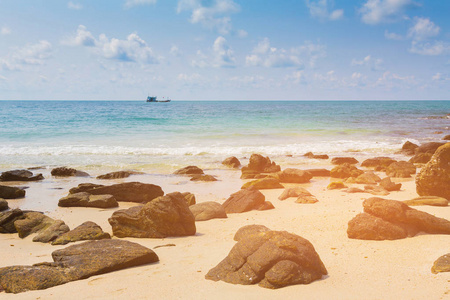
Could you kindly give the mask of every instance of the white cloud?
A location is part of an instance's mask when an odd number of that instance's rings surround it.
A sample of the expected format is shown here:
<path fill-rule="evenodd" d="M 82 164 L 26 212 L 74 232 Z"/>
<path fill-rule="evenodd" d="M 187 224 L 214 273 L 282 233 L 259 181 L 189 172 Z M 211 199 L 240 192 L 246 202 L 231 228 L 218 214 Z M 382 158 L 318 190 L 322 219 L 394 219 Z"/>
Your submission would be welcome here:
<path fill-rule="evenodd" d="M 408 50 L 412 53 L 429 56 L 434 56 L 446 54 L 450 53 L 450 45 L 441 41 L 427 42 L 415 41 L 413 40 L 411 44 L 411 48 Z"/>
<path fill-rule="evenodd" d="M 11 34 L 11 32 L 10 28 L 9 28 L 5 26 L 3 26 L 0 31 L 0 34 L 3 35 L 7 35 Z"/>
<path fill-rule="evenodd" d="M 210 65 L 208 62 L 208 57 L 200 50 L 198 50 L 196 54 L 196 59 L 193 59 L 191 63 L 191 64 L 193 67 L 204 68 Z"/>
<path fill-rule="evenodd" d="M 387 71 L 386 70 L 381 77 L 379 77 L 375 83 L 375 86 L 380 86 L 384 87 L 389 90 L 391 90 L 395 88 L 410 88 L 418 84 L 414 76 L 401 76 L 397 74 Z"/>
<path fill-rule="evenodd" d="M 306 83 L 305 75 L 303 70 L 299 70 L 301 71 L 296 71 L 292 73 L 291 74 L 286 76 L 285 78 L 287 81 L 291 81 L 295 84 Z"/>
<path fill-rule="evenodd" d="M 170 50 L 170 54 L 177 57 L 181 55 L 182 53 L 178 47 L 174 45 L 175 46 L 172 46 Z"/>
<path fill-rule="evenodd" d="M 248 32 L 244 30 L 241 29 L 237 31 L 237 34 L 239 38 L 244 38 L 248 36 Z"/>
<path fill-rule="evenodd" d="M 213 45 L 213 49 L 215 58 L 215 66 L 220 67 L 234 67 L 235 65 L 235 59 L 233 50 L 229 47 L 225 38 L 221 36 L 219 36 L 215 41 Z"/>
<path fill-rule="evenodd" d="M 392 40 L 402 40 L 404 39 L 403 36 L 400 35 L 395 33 L 389 32 L 387 29 L 385 32 L 385 38 Z"/>
<path fill-rule="evenodd" d="M 354 66 L 365 66 L 370 68 L 371 70 L 376 71 L 383 70 L 382 63 L 383 65 L 383 60 L 379 58 L 374 58 L 370 55 L 369 55 L 364 58 L 365 59 L 359 60 L 353 59 L 351 65 Z"/>
<path fill-rule="evenodd" d="M 383 22 L 387 22 L 396 20 L 402 17 L 405 9 L 410 6 L 417 5 L 411 0 L 367 0 L 367 1 L 360 10 L 360 12 L 362 15 L 362 22 L 369 24 L 377 24 Z"/>
<path fill-rule="evenodd" d="M 126 0 L 125 3 L 125 7 L 128 8 L 140 5 L 147 5 L 154 4 L 158 1 L 156 0 Z"/>
<path fill-rule="evenodd" d="M 226 35 L 231 31 L 231 19 L 229 15 L 240 11 L 240 6 L 232 0 L 214 0 L 209 7 L 204 5 L 201 0 L 179 0 L 177 10 L 178 14 L 184 11 L 191 11 L 190 22 L 194 24 L 198 23 L 208 28 L 218 30 L 219 34 Z"/>
<path fill-rule="evenodd" d="M 333 9 L 334 5 L 334 1 L 332 0 L 306 0 L 306 4 L 309 9 L 310 13 L 311 16 L 318 19 L 323 20 L 333 20 L 331 21 L 342 19 L 344 15 L 344 11 L 345 10 L 341 9 L 332 10 Z"/>
<path fill-rule="evenodd" d="M 128 62 L 135 62 L 143 64 L 156 64 L 160 62 L 161 58 L 155 56 L 152 49 L 146 44 L 146 42 L 135 33 L 128 35 L 127 39 L 123 40 L 115 38 L 110 39 L 105 36 L 107 35 L 101 34 L 97 40 L 83 25 L 79 25 L 76 36 L 70 38 L 63 41 L 63 44 L 74 46 L 84 46 L 93 48 L 94 52 L 105 58 Z"/>
<path fill-rule="evenodd" d="M 21 70 L 24 65 L 43 65 L 46 59 L 50 58 L 52 51 L 52 44 L 45 40 L 41 40 L 39 43 L 26 46 L 22 48 L 16 49 L 6 58 L 0 58 L 0 68 L 8 70 Z"/>
<path fill-rule="evenodd" d="M 408 37 L 418 41 L 425 40 L 434 37 L 438 35 L 440 31 L 440 27 L 434 24 L 433 22 L 426 18 L 415 17 L 414 20 L 414 25 L 409 29 L 408 33 Z"/>
<path fill-rule="evenodd" d="M 76 10 L 80 10 L 84 7 L 79 3 L 75 3 L 71 1 L 69 2 L 68 2 L 67 6 L 69 9 Z"/>

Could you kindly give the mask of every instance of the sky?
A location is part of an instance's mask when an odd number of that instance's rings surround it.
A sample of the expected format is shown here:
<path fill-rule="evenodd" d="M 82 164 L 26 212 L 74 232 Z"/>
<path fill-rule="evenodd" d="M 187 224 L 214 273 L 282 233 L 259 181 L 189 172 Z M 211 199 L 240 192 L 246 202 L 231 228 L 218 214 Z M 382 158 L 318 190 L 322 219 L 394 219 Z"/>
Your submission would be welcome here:
<path fill-rule="evenodd" d="M 173 100 L 450 100 L 450 0 L 173 0 L 0 0 L 0 100 L 145 100 L 147 96 L 169 97 Z"/>

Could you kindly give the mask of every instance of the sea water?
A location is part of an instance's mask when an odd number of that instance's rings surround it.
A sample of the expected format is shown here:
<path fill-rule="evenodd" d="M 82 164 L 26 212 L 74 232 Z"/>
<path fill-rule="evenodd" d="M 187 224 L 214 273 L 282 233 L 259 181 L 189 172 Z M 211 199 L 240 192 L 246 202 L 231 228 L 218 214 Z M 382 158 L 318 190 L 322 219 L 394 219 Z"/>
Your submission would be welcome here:
<path fill-rule="evenodd" d="M 46 167 L 67 166 L 85 170 L 111 170 L 132 169 L 148 172 L 167 174 L 180 167 L 192 164 L 202 167 L 219 168 L 222 160 L 230 156 L 235 156 L 244 160 L 254 153 L 264 154 L 276 161 L 303 162 L 302 155 L 311 151 L 315 154 L 327 154 L 331 156 L 365 156 L 395 155 L 406 140 L 419 144 L 430 141 L 439 141 L 443 135 L 450 134 L 450 101 L 173 101 L 169 103 L 147 103 L 143 101 L 0 101 L 0 171 L 41 166 Z"/>

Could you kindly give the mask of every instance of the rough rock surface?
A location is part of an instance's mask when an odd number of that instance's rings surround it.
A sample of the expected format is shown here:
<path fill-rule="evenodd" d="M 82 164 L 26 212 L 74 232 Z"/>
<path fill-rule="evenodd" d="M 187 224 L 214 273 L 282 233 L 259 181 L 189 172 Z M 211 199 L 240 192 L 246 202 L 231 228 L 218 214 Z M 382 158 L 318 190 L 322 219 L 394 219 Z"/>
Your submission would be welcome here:
<path fill-rule="evenodd" d="M 12 171 L 7 171 L 3 172 L 0 176 L 0 181 L 36 181 L 43 180 L 44 178 L 42 174 L 32 175 L 34 174 L 30 171 L 26 170 L 10 170 Z"/>
<path fill-rule="evenodd" d="M 14 225 L 17 231 L 20 238 L 23 238 L 33 233 L 35 233 L 45 229 L 54 224 L 55 220 L 47 216 L 40 212 L 29 211 L 31 212 L 24 212 L 22 218 L 14 222 Z"/>
<path fill-rule="evenodd" d="M 118 203 L 115 198 L 111 195 L 92 195 L 87 192 L 80 192 L 78 193 L 70 194 L 67 196 L 60 199 L 57 206 L 64 207 L 86 207 L 107 208 L 118 207 Z"/>
<path fill-rule="evenodd" d="M 432 273 L 437 274 L 435 273 L 444 272 L 450 272 L 450 253 L 447 254 L 442 256 L 437 259 L 434 263 L 432 268 L 431 269 Z"/>
<path fill-rule="evenodd" d="M 257 190 L 251 189 L 241 189 L 241 190 L 233 194 L 222 204 L 227 214 L 230 213 L 241 213 L 253 210 L 257 210 L 264 205 L 265 201 L 265 197 L 262 193 Z"/>
<path fill-rule="evenodd" d="M 296 203 L 305 203 L 305 204 L 318 202 L 317 198 L 310 193 L 310 192 L 303 188 L 299 187 L 294 187 L 296 188 L 289 188 L 285 189 L 283 193 L 277 198 L 280 200 L 284 200 L 291 197 L 295 197 L 297 198 Z"/>
<path fill-rule="evenodd" d="M 222 162 L 223 165 L 233 168 L 239 168 L 241 165 L 240 160 L 233 156 L 227 158 L 223 161 Z"/>
<path fill-rule="evenodd" d="M 186 236 L 195 235 L 196 231 L 194 214 L 193 216 L 186 201 L 181 193 L 171 193 L 164 196 L 161 196 L 142 206 L 138 206 L 123 210 L 116 211 L 108 220 L 112 227 L 114 236 L 121 237 L 156 238 L 162 238 L 170 236 Z"/>
<path fill-rule="evenodd" d="M 9 199 L 16 199 L 25 197 L 25 190 L 15 187 L 6 186 L 0 185 L 0 198 Z"/>
<path fill-rule="evenodd" d="M 97 188 L 101 187 L 105 187 L 105 185 L 96 184 L 90 183 L 82 183 L 75 187 L 70 189 L 69 192 L 71 194 L 79 193 L 80 192 L 84 192 Z"/>
<path fill-rule="evenodd" d="M 196 200 L 195 195 L 189 192 L 186 192 L 182 193 L 182 194 L 185 200 L 189 207 L 190 206 L 196 204 Z"/>
<path fill-rule="evenodd" d="M 429 153 L 419 153 L 412 157 L 409 161 L 410 163 L 421 164 L 425 164 L 430 161 L 433 154 Z"/>
<path fill-rule="evenodd" d="M 235 234 L 233 239 L 236 241 L 239 241 L 248 237 L 249 236 L 254 235 L 258 235 L 261 233 L 265 232 L 270 231 L 270 229 L 263 225 L 258 225 L 252 224 L 254 225 L 247 225 L 240 228 Z"/>
<path fill-rule="evenodd" d="M 385 189 L 385 190 L 390 192 L 391 191 L 399 191 L 401 188 L 402 184 L 401 183 L 395 184 L 397 183 L 392 182 L 390 177 L 386 177 L 381 180 L 379 184 L 381 185 L 379 186 Z"/>
<path fill-rule="evenodd" d="M 246 183 L 240 188 L 243 189 L 251 188 L 258 189 L 273 189 L 284 188 L 284 186 L 280 184 L 279 180 L 275 178 L 264 178 L 262 179 L 257 179 Z"/>
<path fill-rule="evenodd" d="M 397 161 L 393 159 L 388 157 L 376 157 L 374 158 L 366 159 L 366 160 L 362 162 L 361 166 L 364 167 L 370 168 L 374 168 L 378 170 L 384 169 L 388 167 L 391 164 Z"/>
<path fill-rule="evenodd" d="M 355 183 L 360 184 L 376 184 L 381 181 L 381 178 L 377 175 L 374 173 L 370 171 L 368 171 L 364 173 L 355 178 Z"/>
<path fill-rule="evenodd" d="M 412 206 L 428 205 L 433 206 L 448 206 L 448 200 L 444 198 L 435 196 L 422 196 L 410 200 L 406 200 L 402 202 L 411 207 Z"/>
<path fill-rule="evenodd" d="M 93 222 L 87 221 L 72 230 L 65 233 L 59 236 L 54 240 L 53 239 L 52 245 L 64 245 L 68 243 L 73 242 L 85 240 L 93 240 L 110 239 L 111 237 L 109 233 L 105 233 L 100 226 Z"/>
<path fill-rule="evenodd" d="M 200 174 L 194 174 L 196 175 L 192 175 L 190 181 L 201 181 L 208 182 L 217 181 L 217 180 L 214 176 L 210 175 Z"/>
<path fill-rule="evenodd" d="M 338 189 L 347 188 L 347 187 L 343 182 L 337 181 L 339 182 L 331 182 L 327 187 L 328 190 Z"/>
<path fill-rule="evenodd" d="M 62 234 L 67 232 L 71 230 L 70 229 L 62 220 L 55 220 L 51 225 L 44 229 L 38 232 L 38 234 L 33 238 L 33 242 L 39 242 L 46 243 L 50 242 L 54 240 Z"/>
<path fill-rule="evenodd" d="M 399 161 L 391 164 L 386 170 L 386 175 L 391 177 L 402 178 L 407 178 L 411 177 L 411 175 L 416 173 L 416 167 L 412 163 L 404 161 Z"/>
<path fill-rule="evenodd" d="M 174 174 L 181 175 L 187 175 L 200 174 L 204 174 L 204 171 L 198 167 L 196 166 L 188 166 L 174 172 Z"/>
<path fill-rule="evenodd" d="M 204 202 L 190 206 L 189 208 L 193 214 L 195 218 L 195 221 L 204 221 L 216 218 L 227 218 L 227 215 L 223 206 L 220 204 L 216 202 L 210 201 L 206 201 L 208 202 Z"/>
<path fill-rule="evenodd" d="M 57 250 L 52 253 L 54 263 L 42 263 L 31 266 L 17 266 L 5 267 L 0 269 L 0 289 L 10 293 L 18 293 L 27 291 L 44 289 L 69 282 L 126 268 L 157 262 L 160 258 L 151 250 L 138 244 L 123 240 L 103 240 L 99 241 L 90 241 Z"/>
<path fill-rule="evenodd" d="M 3 211 L 8 209 L 9 208 L 8 203 L 5 199 L 0 198 L 0 211 Z"/>
<path fill-rule="evenodd" d="M 353 165 L 348 163 L 344 163 L 333 168 L 330 172 L 330 176 L 334 178 L 338 178 L 345 179 L 351 177 L 357 177 L 365 172 L 357 168 Z"/>
<path fill-rule="evenodd" d="M 414 155 L 415 153 L 415 151 L 419 146 L 415 144 L 408 141 L 404 143 L 402 147 L 401 152 L 402 153 L 406 155 Z"/>
<path fill-rule="evenodd" d="M 240 239 L 232 249 L 227 257 L 215 267 L 208 272 L 205 278 L 216 281 L 221 280 L 229 283 L 249 285 L 250 284 L 257 284 L 262 287 L 275 289 L 290 285 L 299 284 L 307 284 L 319 279 L 323 276 L 327 274 L 327 270 L 313 246 L 309 241 L 299 236 L 283 231 L 267 231 L 256 234 L 248 235 Z"/>
<path fill-rule="evenodd" d="M 325 154 L 321 155 L 316 155 L 311 152 L 309 152 L 303 155 L 303 156 L 308 158 L 315 159 L 329 159 L 329 156 Z"/>
<path fill-rule="evenodd" d="M 438 149 L 429 162 L 424 166 L 416 177 L 416 189 L 418 194 L 422 196 L 438 196 L 450 200 L 450 143 L 448 143 Z"/>
<path fill-rule="evenodd" d="M 90 176 L 88 173 L 71 168 L 63 167 L 60 167 L 52 169 L 51 174 L 52 176 L 65 177 L 69 177 L 73 176 L 78 177 L 88 177 Z"/>
<path fill-rule="evenodd" d="M 106 179 L 104 180 L 111 179 L 116 179 L 127 178 L 132 175 L 140 174 L 144 174 L 142 172 L 130 171 L 118 171 L 114 172 L 111 172 L 106 174 L 100 175 L 95 178 L 100 179 Z"/>
<path fill-rule="evenodd" d="M 358 162 L 359 161 L 352 157 L 336 157 L 332 159 L 331 163 L 335 165 L 341 165 L 345 163 L 352 164 L 357 164 Z"/>
<path fill-rule="evenodd" d="M 424 232 L 434 234 L 450 234 L 450 221 L 436 217 L 427 213 L 416 210 L 399 201 L 382 199 L 374 197 L 363 201 L 364 213 L 358 215 L 348 223 L 348 227 L 347 234 L 349 238 L 369 240 L 390 240 L 404 238 L 410 236 L 414 236 L 419 232 Z"/>
<path fill-rule="evenodd" d="M 292 168 L 288 168 L 278 173 L 277 174 L 276 178 L 277 177 L 281 183 L 305 183 L 309 182 L 312 177 L 313 177 L 311 173 L 298 169 Z"/>
<path fill-rule="evenodd" d="M 434 154 L 438 148 L 445 144 L 446 143 L 434 142 L 430 142 L 421 145 L 415 150 L 415 154 L 426 153 Z"/>
<path fill-rule="evenodd" d="M 324 169 L 308 169 L 304 171 L 306 171 L 312 175 L 314 177 L 330 177 L 330 170 Z"/>
<path fill-rule="evenodd" d="M 14 222 L 17 220 L 24 218 L 24 214 L 22 210 L 18 209 L 13 209 L 4 212 L 0 212 L 0 233 L 17 233 L 17 230 L 15 226 L 14 227 Z"/>

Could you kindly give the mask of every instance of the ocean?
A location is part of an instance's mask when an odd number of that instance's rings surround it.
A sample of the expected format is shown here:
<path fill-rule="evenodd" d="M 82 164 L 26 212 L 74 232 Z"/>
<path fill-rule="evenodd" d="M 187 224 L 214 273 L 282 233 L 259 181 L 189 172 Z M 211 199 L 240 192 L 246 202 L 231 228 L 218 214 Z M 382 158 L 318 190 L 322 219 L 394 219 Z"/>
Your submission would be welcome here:
<path fill-rule="evenodd" d="M 33 167 L 68 166 L 88 171 L 132 169 L 152 173 L 168 174 L 181 167 L 194 164 L 201 167 L 222 168 L 220 161 L 232 155 L 244 160 L 254 153 L 265 154 L 278 163 L 299 164 L 306 163 L 302 155 L 308 152 L 333 156 L 395 156 L 404 142 L 408 140 L 418 144 L 431 141 L 439 141 L 443 135 L 450 134 L 450 101 L 173 101 L 169 103 L 147 103 L 143 101 L 0 101 L 0 171 Z"/>

